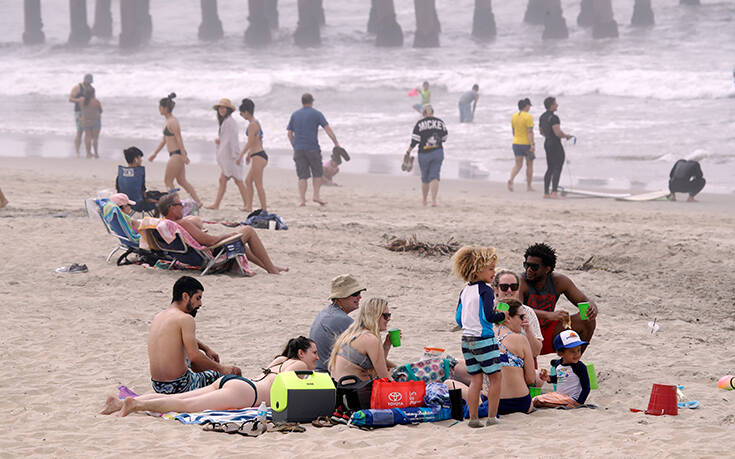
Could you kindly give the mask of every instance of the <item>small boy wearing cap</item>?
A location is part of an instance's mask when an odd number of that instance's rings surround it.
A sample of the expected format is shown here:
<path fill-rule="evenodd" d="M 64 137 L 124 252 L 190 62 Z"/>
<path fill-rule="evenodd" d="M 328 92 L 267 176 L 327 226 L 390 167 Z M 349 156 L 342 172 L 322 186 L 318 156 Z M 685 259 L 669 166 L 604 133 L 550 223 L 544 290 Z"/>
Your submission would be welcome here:
<path fill-rule="evenodd" d="M 556 391 L 540 395 L 534 398 L 534 407 L 557 407 L 564 406 L 568 408 L 575 408 L 585 403 L 590 391 L 590 381 L 586 365 L 580 360 L 582 353 L 581 347 L 589 342 L 582 341 L 577 333 L 573 330 L 564 330 L 554 338 L 553 345 L 560 359 L 552 360 L 551 365 L 556 374 L 549 376 L 545 370 L 540 371 L 539 379 L 556 384 Z"/>

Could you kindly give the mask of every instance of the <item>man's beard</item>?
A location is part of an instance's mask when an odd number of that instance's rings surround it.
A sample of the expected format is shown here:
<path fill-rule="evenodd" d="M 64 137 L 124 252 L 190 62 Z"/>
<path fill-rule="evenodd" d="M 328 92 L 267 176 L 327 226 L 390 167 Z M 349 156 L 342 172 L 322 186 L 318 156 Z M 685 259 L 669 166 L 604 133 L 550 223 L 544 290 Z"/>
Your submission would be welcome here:
<path fill-rule="evenodd" d="M 197 313 L 199 308 L 191 308 L 191 300 L 189 300 L 186 306 L 187 313 L 191 315 L 192 317 L 196 317 Z"/>

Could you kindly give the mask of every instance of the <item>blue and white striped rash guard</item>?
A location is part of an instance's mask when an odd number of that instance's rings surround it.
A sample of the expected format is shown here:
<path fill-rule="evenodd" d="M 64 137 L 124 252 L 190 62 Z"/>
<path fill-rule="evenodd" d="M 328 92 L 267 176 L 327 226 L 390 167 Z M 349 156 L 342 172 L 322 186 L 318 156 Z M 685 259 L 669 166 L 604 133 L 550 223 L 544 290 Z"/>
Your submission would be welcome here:
<path fill-rule="evenodd" d="M 459 299 L 456 312 L 456 321 L 459 326 L 463 328 L 463 336 L 486 337 L 494 337 L 493 324 L 502 322 L 505 318 L 505 314 L 501 312 L 494 312 L 494 293 L 492 288 L 482 281 L 468 283 L 460 293 Z"/>

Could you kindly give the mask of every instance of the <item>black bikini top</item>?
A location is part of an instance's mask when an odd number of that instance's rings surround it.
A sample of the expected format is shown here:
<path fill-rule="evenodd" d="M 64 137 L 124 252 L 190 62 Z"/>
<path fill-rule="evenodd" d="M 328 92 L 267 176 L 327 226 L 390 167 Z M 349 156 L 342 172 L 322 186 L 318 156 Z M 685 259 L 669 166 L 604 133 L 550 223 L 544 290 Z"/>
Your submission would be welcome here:
<path fill-rule="evenodd" d="M 165 126 L 163 131 L 163 135 L 166 136 L 174 136 L 174 134 L 169 130 L 167 126 Z"/>

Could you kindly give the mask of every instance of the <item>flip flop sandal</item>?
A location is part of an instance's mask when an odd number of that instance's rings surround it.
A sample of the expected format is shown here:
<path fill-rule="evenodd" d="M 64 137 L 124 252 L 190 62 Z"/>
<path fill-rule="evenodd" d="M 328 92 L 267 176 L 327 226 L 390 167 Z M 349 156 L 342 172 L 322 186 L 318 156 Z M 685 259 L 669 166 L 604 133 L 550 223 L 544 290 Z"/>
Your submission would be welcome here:
<path fill-rule="evenodd" d="M 321 416 L 311 422 L 314 427 L 321 428 L 325 427 L 327 428 L 332 427 L 335 425 L 334 424 L 329 417 L 325 416 Z"/>
<path fill-rule="evenodd" d="M 678 405 L 679 408 L 684 408 L 695 409 L 699 407 L 700 405 L 698 401 L 686 401 L 684 402 L 679 402 Z"/>
<path fill-rule="evenodd" d="M 222 425 L 222 429 L 221 431 L 228 434 L 234 434 L 239 432 L 239 431 L 245 423 L 227 422 Z"/>
<path fill-rule="evenodd" d="M 351 158 L 344 148 L 340 147 L 334 147 L 333 149 L 333 153 L 335 153 L 342 157 L 345 161 L 350 161 Z"/>
<path fill-rule="evenodd" d="M 272 427 L 268 427 L 268 431 L 280 432 L 285 434 L 292 432 L 299 432 L 297 433 L 305 432 L 306 429 L 297 423 L 282 422 L 272 423 L 271 421 Z"/>
<path fill-rule="evenodd" d="M 204 425 L 203 430 L 203 431 L 210 432 L 223 432 L 223 425 L 220 423 L 215 422 L 211 422 Z"/>
<path fill-rule="evenodd" d="M 257 437 L 261 435 L 267 431 L 267 425 L 263 422 L 257 420 L 244 422 L 236 432 L 244 436 L 251 437 Z"/>

